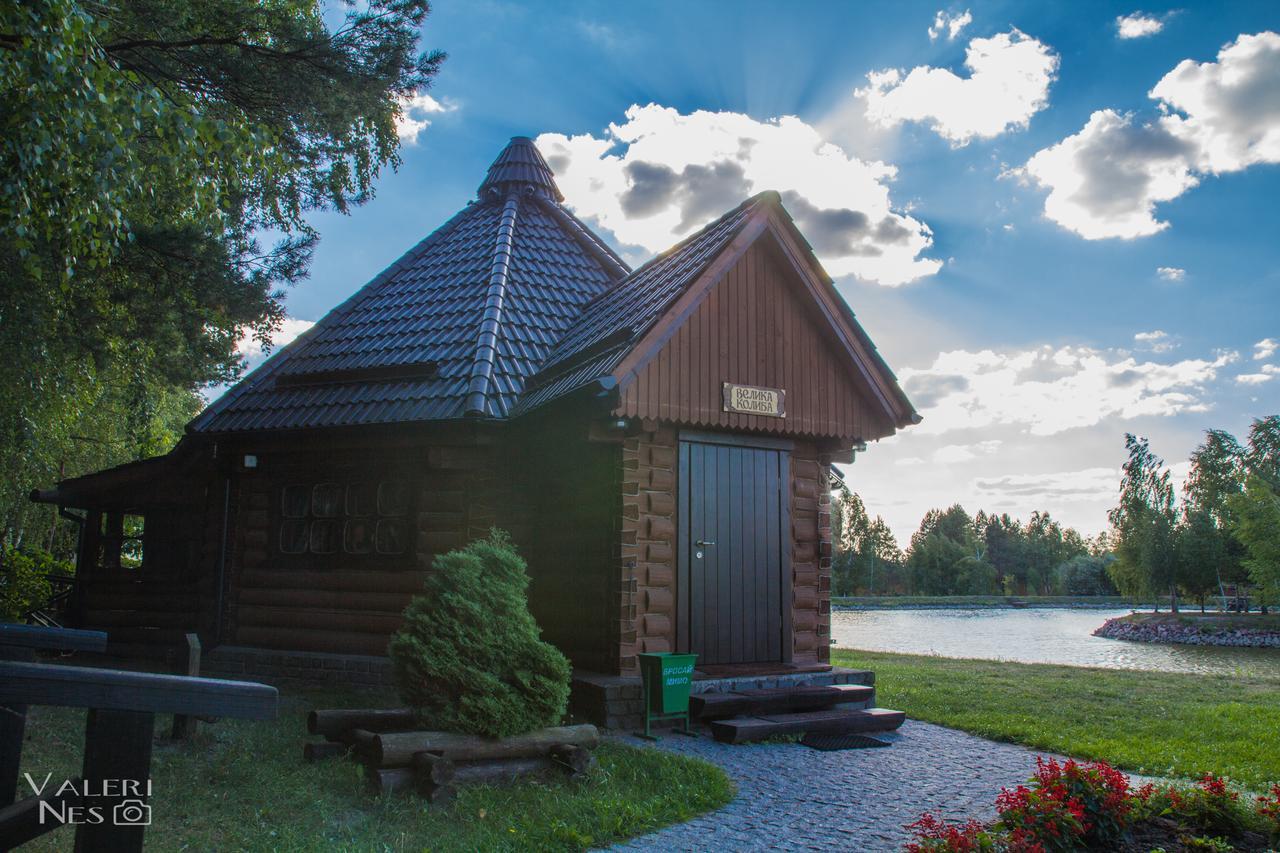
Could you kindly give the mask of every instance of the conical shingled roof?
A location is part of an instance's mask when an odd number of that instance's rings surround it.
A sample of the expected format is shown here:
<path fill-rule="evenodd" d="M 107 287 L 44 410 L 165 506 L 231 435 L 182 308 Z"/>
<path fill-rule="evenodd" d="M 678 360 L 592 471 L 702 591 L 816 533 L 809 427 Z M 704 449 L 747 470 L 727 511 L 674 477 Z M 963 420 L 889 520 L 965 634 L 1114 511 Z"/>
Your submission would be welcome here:
<path fill-rule="evenodd" d="M 478 197 L 482 199 L 491 194 L 505 196 L 513 185 L 520 189 L 531 188 L 558 202 L 564 201 L 564 197 L 559 190 L 554 180 L 554 174 L 531 139 L 527 137 L 513 137 L 508 145 L 489 168 L 485 179 L 478 189 Z"/>
<path fill-rule="evenodd" d="M 626 265 L 563 207 L 550 168 L 527 137 L 515 137 L 490 168 L 478 198 L 210 406 L 188 428 L 203 433 L 439 420 L 469 416 L 505 418 L 524 386 L 587 303 L 628 272 Z"/>

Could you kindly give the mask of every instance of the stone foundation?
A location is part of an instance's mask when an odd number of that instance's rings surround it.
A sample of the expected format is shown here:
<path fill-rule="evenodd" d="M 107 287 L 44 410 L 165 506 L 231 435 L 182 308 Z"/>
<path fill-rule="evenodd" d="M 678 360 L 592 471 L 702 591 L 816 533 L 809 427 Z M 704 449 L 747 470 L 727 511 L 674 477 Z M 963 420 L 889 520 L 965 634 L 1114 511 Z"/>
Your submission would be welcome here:
<path fill-rule="evenodd" d="M 643 704 L 641 679 L 637 676 L 615 676 L 575 671 L 573 680 L 569 711 L 575 722 L 591 722 L 609 729 L 629 731 L 643 728 Z M 803 686 L 823 686 L 835 684 L 853 684 L 874 685 L 874 672 L 833 667 L 828 671 L 729 677 L 694 680 L 692 693 L 769 689 Z M 668 721 L 655 726 L 674 726 L 676 722 Z"/>
<path fill-rule="evenodd" d="M 289 651 L 224 645 L 207 652 L 202 659 L 202 676 L 263 682 L 275 686 L 309 685 L 393 688 L 392 668 L 388 657 Z"/>

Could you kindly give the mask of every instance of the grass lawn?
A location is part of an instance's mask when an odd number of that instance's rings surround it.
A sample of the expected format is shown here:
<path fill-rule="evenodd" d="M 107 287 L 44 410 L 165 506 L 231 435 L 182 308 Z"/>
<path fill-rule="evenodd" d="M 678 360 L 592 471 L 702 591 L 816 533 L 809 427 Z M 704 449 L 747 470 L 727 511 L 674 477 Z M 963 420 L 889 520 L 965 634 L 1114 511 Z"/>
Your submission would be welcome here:
<path fill-rule="evenodd" d="M 1265 631 L 1280 631 L 1280 613 L 1263 614 L 1258 612 L 1236 613 L 1209 612 L 1202 614 L 1197 610 L 1187 609 L 1175 614 L 1167 611 L 1156 613 L 1135 613 L 1120 618 L 1124 621 L 1152 625 L 1177 625 L 1197 627 L 1205 631 L 1224 629 L 1232 630 L 1241 629 L 1249 629 Z"/>
<path fill-rule="evenodd" d="M 1128 771 L 1157 776 L 1194 778 L 1206 773 L 1221 774 L 1255 791 L 1280 778 L 1280 679 L 1206 676 L 879 653 L 850 650 L 833 651 L 833 664 L 876 671 L 877 704 L 905 711 L 909 717 L 959 729 L 994 740 L 1012 742 L 1079 758 L 1103 759 Z"/>
<path fill-rule="evenodd" d="M 1139 605 L 1132 599 L 1120 596 L 1010 596 L 988 595 L 957 595 L 953 596 L 835 596 L 832 600 L 833 605 L 847 607 L 894 608 L 931 607 L 1003 607 L 1012 606 L 1011 602 L 1017 602 L 1019 606 L 1085 606 L 1108 607 L 1144 607 L 1149 605 Z"/>
<path fill-rule="evenodd" d="M 153 754 L 152 826 L 147 834 L 147 850 L 545 850 L 582 849 L 638 835 L 721 806 L 733 798 L 734 786 L 720 768 L 699 760 L 609 742 L 598 748 L 599 769 L 584 782 L 525 783 L 507 788 L 464 788 L 451 806 L 434 808 L 412 795 L 373 796 L 366 791 L 357 765 L 338 759 L 308 765 L 301 758 L 306 712 L 314 708 L 393 706 L 393 697 L 301 691 L 281 696 L 281 719 L 265 723 L 226 720 L 201 727 L 196 741 L 179 745 L 158 737 Z M 80 773 L 84 711 L 41 707 L 30 712 L 22 769 L 40 780 L 52 772 L 55 782 Z M 32 842 L 25 850 L 69 850 L 74 830 L 65 827 Z M 170 717 L 157 717 L 157 734 L 167 735 Z M 31 794 L 24 779 L 19 796 Z"/>

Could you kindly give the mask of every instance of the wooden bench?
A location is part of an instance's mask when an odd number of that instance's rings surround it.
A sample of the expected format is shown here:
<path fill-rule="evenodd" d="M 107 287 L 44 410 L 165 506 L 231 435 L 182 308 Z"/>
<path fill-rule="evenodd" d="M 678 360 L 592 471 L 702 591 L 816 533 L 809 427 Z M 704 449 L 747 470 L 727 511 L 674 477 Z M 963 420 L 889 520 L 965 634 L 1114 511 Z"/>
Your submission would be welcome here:
<path fill-rule="evenodd" d="M 79 816 L 102 815 L 100 822 L 76 822 L 76 851 L 141 851 L 149 813 L 146 803 L 149 788 L 152 740 L 156 713 L 263 720 L 277 718 L 279 694 L 275 688 L 256 683 L 40 663 L 23 660 L 0 660 L 0 774 L 0 850 L 7 850 L 62 825 L 43 821 L 51 809 L 77 808 Z M 87 708 L 82 779 L 50 781 L 42 793 L 14 803 L 27 705 Z M 13 658 L 15 650 L 42 648 L 97 650 L 105 647 L 106 636 L 98 633 L 0 624 L 0 651 Z M 72 781 L 74 790 L 63 790 L 65 781 Z M 124 819 L 116 823 L 119 808 Z"/>

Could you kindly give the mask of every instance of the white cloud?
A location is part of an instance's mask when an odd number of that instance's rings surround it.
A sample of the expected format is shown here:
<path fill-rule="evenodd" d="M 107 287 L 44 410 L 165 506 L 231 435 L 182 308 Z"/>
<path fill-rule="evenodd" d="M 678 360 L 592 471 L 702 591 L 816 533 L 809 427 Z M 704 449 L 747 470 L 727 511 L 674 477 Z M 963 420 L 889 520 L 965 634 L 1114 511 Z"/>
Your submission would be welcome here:
<path fill-rule="evenodd" d="M 616 30 L 609 25 L 601 22 L 586 20 L 577 21 L 577 29 L 586 39 L 605 49 L 617 49 L 621 44 L 621 40 Z"/>
<path fill-rule="evenodd" d="M 1254 344 L 1253 360 L 1266 360 L 1275 354 L 1280 347 L 1280 343 L 1274 339 L 1270 338 L 1266 338 Z"/>
<path fill-rule="evenodd" d="M 315 322 L 286 316 L 279 328 L 271 334 L 269 351 L 247 331 L 242 333 L 236 342 L 236 353 L 244 359 L 244 375 L 257 368 L 267 359 L 268 355 L 273 354 L 313 326 Z M 218 398 L 230 388 L 229 384 L 219 383 L 203 387 L 200 392 L 205 401 L 210 402 Z"/>
<path fill-rule="evenodd" d="M 1060 60 L 1048 46 L 1016 29 L 987 38 L 975 38 L 969 42 L 964 63 L 970 74 L 964 78 L 947 69 L 920 65 L 904 75 L 898 68 L 868 73 L 869 86 L 854 93 L 866 101 L 866 115 L 872 122 L 887 127 L 908 121 L 923 122 L 954 145 L 963 146 L 975 138 L 991 138 L 1009 130 L 1026 128 L 1033 114 L 1048 106 L 1048 89 L 1055 77 Z"/>
<path fill-rule="evenodd" d="M 1280 99 L 1275 95 L 1280 89 L 1280 33 L 1266 32 L 1254 35 L 1243 35 L 1221 49 L 1216 62 L 1198 63 L 1190 59 L 1184 60 L 1158 82 L 1148 95 L 1160 102 L 1162 110 L 1171 113 L 1161 120 L 1172 133 L 1188 142 L 1198 154 L 1195 165 L 1198 170 L 1210 174 L 1238 171 L 1253 165 L 1280 162 Z"/>
<path fill-rule="evenodd" d="M 1047 217 L 1087 239 L 1132 238 L 1156 233 L 1169 225 L 1154 218 L 1155 204 L 1175 198 L 1199 181 L 1191 172 L 1189 147 L 1160 124 L 1135 124 L 1133 117 L 1107 109 L 1094 112 L 1080 132 L 1036 153 L 1017 174 L 1050 189 L 1043 208 Z"/>
<path fill-rule="evenodd" d="M 1160 32 L 1164 27 L 1164 23 L 1160 18 L 1140 12 L 1125 15 L 1118 16 L 1115 20 L 1117 35 L 1120 39 L 1134 39 L 1153 35 Z"/>
<path fill-rule="evenodd" d="M 1156 353 L 1163 353 L 1170 352 L 1178 346 L 1178 342 L 1167 333 L 1161 330 L 1156 330 L 1149 332 L 1141 332 L 1134 335 L 1134 342 L 1141 347 Z"/>
<path fill-rule="evenodd" d="M 446 101 L 442 102 L 425 93 L 416 93 L 399 100 L 399 113 L 396 119 L 397 132 L 402 144 L 412 145 L 417 143 L 419 135 L 429 127 L 432 121 L 431 116 L 456 110 L 456 105 Z"/>
<path fill-rule="evenodd" d="M 1121 472 L 1118 468 L 1093 467 L 1080 470 L 1030 474 L 1014 474 L 973 479 L 971 488 L 978 496 L 1009 499 L 1023 506 L 1050 506 L 1065 502 L 1114 500 L 1118 496 Z"/>
<path fill-rule="evenodd" d="M 915 432 L 937 434 L 964 429 L 980 429 L 1000 425 L 1014 426 L 1036 435 L 1052 435 L 1075 428 L 1091 426 L 1109 418 L 1131 419 L 1142 416 L 1164 416 L 1208 410 L 1203 391 L 1224 366 L 1238 360 L 1238 353 L 1219 353 L 1213 360 L 1190 359 L 1169 363 L 1141 360 L 1121 352 L 1069 346 L 1058 348 L 1046 346 L 1009 352 L 959 350 L 940 353 L 929 368 L 907 368 L 898 372 L 904 387 L 925 419 Z"/>
<path fill-rule="evenodd" d="M 576 213 L 613 232 L 620 242 L 658 253 L 757 192 L 768 189 L 781 191 L 784 203 L 832 276 L 852 275 L 884 285 L 900 285 L 937 272 L 943 262 L 921 256 L 933 243 L 929 226 L 893 208 L 887 184 L 897 175 L 894 165 L 859 160 L 823 138 L 815 128 L 790 115 L 762 122 L 741 113 L 697 111 L 688 115 L 652 103 L 628 108 L 623 124 L 611 124 L 601 136 L 543 133 L 536 142 L 555 172 L 558 183 Z"/>
<path fill-rule="evenodd" d="M 1158 103 L 1161 115 L 1147 121 L 1109 109 L 1095 111 L 1081 131 L 1035 154 L 1023 168 L 1011 173 L 1050 189 L 1044 206 L 1045 216 L 1088 239 L 1133 238 L 1157 233 L 1169 225 L 1155 217 L 1155 205 L 1175 198 L 1196 185 L 1203 176 L 1242 170 L 1256 164 L 1280 162 L 1280 79 L 1280 34 L 1268 32 L 1241 36 L 1220 50 L 1216 62 L 1182 61 L 1147 94 Z"/>
<path fill-rule="evenodd" d="M 298 336 L 312 327 L 315 322 L 286 316 L 279 328 L 272 333 L 270 340 L 270 352 L 267 352 L 262 343 L 246 332 L 241 335 L 237 342 L 236 351 L 245 361 L 246 372 L 255 368 L 265 361 L 268 356 L 291 342 Z"/>
<path fill-rule="evenodd" d="M 1261 367 L 1259 373 L 1243 374 L 1235 376 L 1235 381 L 1240 384 L 1253 385 L 1258 385 L 1268 382 L 1276 376 L 1280 374 L 1280 367 L 1268 364 Z"/>
<path fill-rule="evenodd" d="M 1157 268 L 1157 274 L 1162 280 L 1179 282 L 1184 280 L 1186 275 L 1186 270 L 1182 268 L 1161 266 Z"/>
<path fill-rule="evenodd" d="M 968 445 L 953 444 L 940 447 L 932 453 L 932 459 L 935 463 L 944 464 L 954 464 L 975 459 L 981 456 L 993 454 L 999 449 L 1003 442 L 998 439 L 991 439 Z"/>
<path fill-rule="evenodd" d="M 931 41 L 945 34 L 947 40 L 955 40 L 961 31 L 971 23 L 973 19 L 971 12 L 967 10 L 960 14 L 949 13 L 944 10 L 939 10 L 935 16 L 934 22 L 928 29 L 928 34 Z"/>

